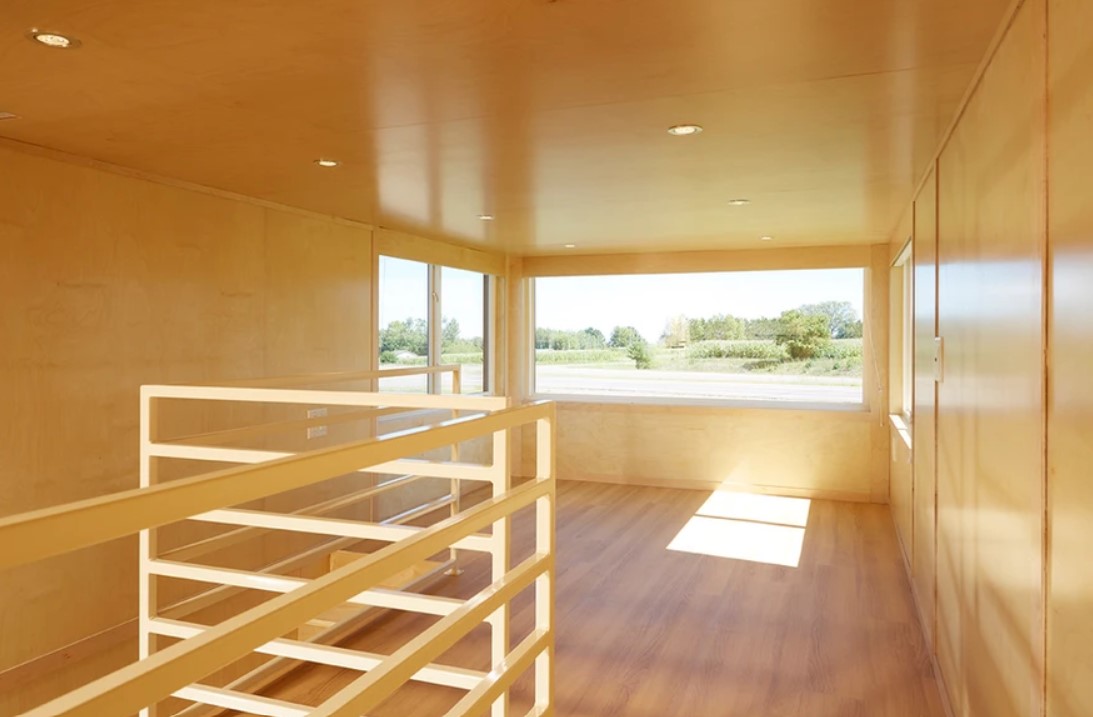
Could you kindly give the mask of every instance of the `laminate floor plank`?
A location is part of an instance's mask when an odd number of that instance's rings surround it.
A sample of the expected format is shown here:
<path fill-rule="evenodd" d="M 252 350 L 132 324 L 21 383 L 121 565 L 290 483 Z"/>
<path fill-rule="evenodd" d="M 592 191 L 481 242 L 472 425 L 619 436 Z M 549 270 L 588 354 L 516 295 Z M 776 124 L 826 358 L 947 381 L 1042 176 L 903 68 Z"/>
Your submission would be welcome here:
<path fill-rule="evenodd" d="M 797 568 L 666 549 L 710 495 L 693 491 L 561 481 L 558 506 L 557 665 L 557 716 L 567 717 L 940 717 L 944 714 L 887 506 L 812 500 Z M 319 704 L 360 674 L 317 666 L 296 672 L 265 691 L 267 695 L 305 704 Z M 464 694 L 458 690 L 413 684 L 369 714 L 373 717 L 429 717 L 442 714 Z M 392 612 L 343 645 L 390 653 L 437 619 Z M 466 559 L 464 575 L 439 582 L 430 592 L 457 597 L 471 596 L 488 583 L 488 557 Z M 437 661 L 487 670 L 489 630 L 482 626 Z M 534 619 L 530 590 L 513 607 L 514 644 L 530 631 Z M 530 510 L 515 517 L 514 555 L 530 555 L 534 541 Z M 512 715 L 522 717 L 531 706 L 532 680 L 523 678 L 514 693 Z"/>

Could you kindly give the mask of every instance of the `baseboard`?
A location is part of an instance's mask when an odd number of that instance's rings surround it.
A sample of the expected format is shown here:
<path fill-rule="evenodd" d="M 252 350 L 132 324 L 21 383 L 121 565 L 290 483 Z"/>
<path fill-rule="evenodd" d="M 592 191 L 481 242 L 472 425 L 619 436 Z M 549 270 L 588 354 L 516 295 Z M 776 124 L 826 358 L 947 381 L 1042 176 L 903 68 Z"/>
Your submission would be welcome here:
<path fill-rule="evenodd" d="M 939 699 L 947 717 L 954 717 L 955 713 L 949 697 L 949 692 L 936 654 L 935 643 L 936 636 L 927 632 L 925 614 L 922 608 L 919 592 L 915 583 L 913 571 L 908 552 L 905 548 L 897 526 L 895 522 L 895 516 L 889 511 L 905 571 L 907 577 L 915 612 L 923 638 L 929 654 L 932 669 L 939 695 Z"/>
<path fill-rule="evenodd" d="M 873 502 L 871 495 L 867 492 L 848 491 L 723 482 L 697 479 L 675 478 L 650 478 L 646 477 L 634 478 L 627 476 L 596 474 L 569 474 L 558 478 L 562 481 L 572 481 L 646 487 L 706 491 L 710 492 L 724 489 L 763 494 L 847 502 Z"/>

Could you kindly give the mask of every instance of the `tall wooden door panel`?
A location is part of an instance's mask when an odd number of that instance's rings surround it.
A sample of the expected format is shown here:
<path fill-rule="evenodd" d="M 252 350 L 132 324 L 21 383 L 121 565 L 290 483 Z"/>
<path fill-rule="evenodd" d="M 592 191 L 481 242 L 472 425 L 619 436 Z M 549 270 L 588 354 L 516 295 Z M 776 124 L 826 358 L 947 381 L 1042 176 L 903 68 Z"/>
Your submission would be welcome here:
<path fill-rule="evenodd" d="M 1044 174 L 1044 61 L 1045 0 L 1029 0 L 1021 7 L 939 160 L 939 329 L 945 343 L 944 377 L 938 392 L 938 655 L 958 717 L 1039 717 L 1042 708 L 1043 604 L 1043 256 L 1045 239 Z"/>

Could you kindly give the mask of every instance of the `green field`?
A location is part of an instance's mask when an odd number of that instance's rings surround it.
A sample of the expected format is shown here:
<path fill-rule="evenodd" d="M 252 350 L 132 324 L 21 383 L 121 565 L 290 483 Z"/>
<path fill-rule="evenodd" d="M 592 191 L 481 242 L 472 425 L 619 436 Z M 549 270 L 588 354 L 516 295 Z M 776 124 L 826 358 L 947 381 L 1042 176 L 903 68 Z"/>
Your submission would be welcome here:
<path fill-rule="evenodd" d="M 695 342 L 683 348 L 650 347 L 652 361 L 650 370 L 746 374 L 768 374 L 860 377 L 862 373 L 862 338 L 832 340 L 818 352 L 817 357 L 801 360 L 791 360 L 783 347 L 772 341 L 760 340 L 710 341 Z M 634 360 L 628 357 L 626 347 L 578 350 L 536 349 L 536 363 L 544 365 L 571 365 L 576 367 L 621 369 L 636 368 Z M 482 353 L 445 353 L 441 358 L 442 364 L 481 364 Z M 390 365 L 425 365 L 425 356 L 402 358 Z"/>
<path fill-rule="evenodd" d="M 862 339 L 833 339 L 815 358 L 791 361 L 784 349 L 773 341 L 750 340 L 698 342 L 682 348 L 651 347 L 651 370 L 703 372 L 741 374 L 754 373 L 792 375 L 836 376 L 859 377 L 862 372 Z M 597 367 L 618 369 L 635 368 L 635 362 L 627 356 L 627 349 L 572 350 L 564 351 L 542 349 L 536 350 L 536 363 L 547 365 L 570 365 L 591 368 Z"/>

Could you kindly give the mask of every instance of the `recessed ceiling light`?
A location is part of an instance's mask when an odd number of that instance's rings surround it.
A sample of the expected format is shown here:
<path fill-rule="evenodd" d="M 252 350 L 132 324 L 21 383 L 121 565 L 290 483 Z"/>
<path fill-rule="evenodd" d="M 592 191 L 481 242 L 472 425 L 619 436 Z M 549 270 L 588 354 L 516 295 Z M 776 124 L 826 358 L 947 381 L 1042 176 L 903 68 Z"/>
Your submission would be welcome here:
<path fill-rule="evenodd" d="M 728 201 L 728 205 L 736 207 L 743 206 L 750 204 L 750 200 L 745 198 L 738 198 L 736 199 L 732 199 Z"/>
<path fill-rule="evenodd" d="M 37 29 L 32 29 L 28 34 L 29 38 L 47 47 L 58 49 L 73 49 L 78 48 L 81 44 L 79 40 L 75 38 L 57 33 L 45 31 Z"/>
<path fill-rule="evenodd" d="M 685 136 L 697 134 L 704 130 L 701 126 L 693 124 L 682 124 L 668 128 L 668 133 L 675 136 Z"/>
<path fill-rule="evenodd" d="M 492 221 L 496 218 L 491 214 L 481 214 L 477 217 L 483 221 Z"/>
<path fill-rule="evenodd" d="M 339 166 L 340 162 L 336 160 L 324 158 L 320 158 L 315 160 L 315 164 L 321 167 L 327 168 L 331 168 Z"/>
<path fill-rule="evenodd" d="M 569 249 L 576 248 L 576 245 L 571 243 L 567 243 L 569 244 L 564 244 L 563 247 Z"/>
<path fill-rule="evenodd" d="M 774 237 L 769 235 L 767 235 L 760 237 L 761 242 L 762 241 L 771 241 L 775 238 Z"/>

